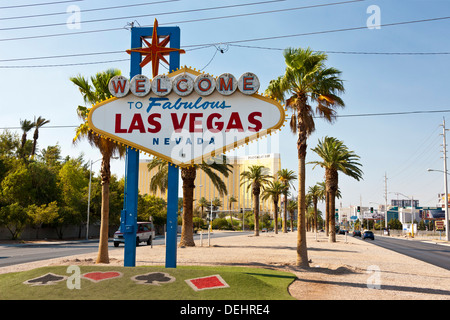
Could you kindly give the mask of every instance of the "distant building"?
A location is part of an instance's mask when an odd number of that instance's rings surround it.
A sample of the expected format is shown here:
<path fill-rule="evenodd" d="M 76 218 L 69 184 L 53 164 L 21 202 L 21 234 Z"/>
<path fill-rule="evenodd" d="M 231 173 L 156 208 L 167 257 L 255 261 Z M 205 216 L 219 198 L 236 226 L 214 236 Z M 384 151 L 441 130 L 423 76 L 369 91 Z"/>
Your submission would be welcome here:
<path fill-rule="evenodd" d="M 409 199 L 404 199 L 400 200 L 396 199 L 392 199 L 391 202 L 391 206 L 400 207 L 411 207 L 411 200 Z M 414 200 L 414 207 L 419 207 L 419 200 Z"/>
<path fill-rule="evenodd" d="M 438 203 L 437 207 L 444 208 L 445 208 L 445 193 L 439 194 L 438 195 Z M 448 196 L 448 204 L 450 208 L 450 193 Z"/>
<path fill-rule="evenodd" d="M 197 170 L 195 182 L 194 197 L 195 201 L 194 206 L 196 206 L 199 199 L 204 197 L 209 201 L 217 197 L 221 200 L 222 206 L 217 210 L 224 211 L 229 210 L 230 206 L 229 197 L 234 196 L 238 202 L 231 203 L 232 210 L 237 211 L 244 209 L 248 211 L 252 210 L 252 193 L 251 186 L 247 191 L 247 184 L 241 185 L 240 174 L 245 171 L 252 165 L 263 165 L 269 169 L 269 174 L 275 176 L 277 172 L 281 169 L 280 153 L 270 153 L 268 154 L 262 154 L 233 157 L 227 157 L 227 162 L 233 166 L 228 178 L 223 176 L 223 180 L 227 188 L 228 194 L 224 196 L 220 196 L 217 190 L 212 183 L 207 175 L 201 170 Z M 158 168 L 154 168 L 150 173 L 147 168 L 147 164 L 152 160 L 140 160 L 139 167 L 139 190 L 141 194 L 152 194 L 150 191 L 150 184 L 151 178 Z M 268 212 L 272 213 L 274 211 L 272 199 L 264 200 L 260 200 L 260 213 Z M 166 195 L 157 190 L 156 196 L 166 199 Z"/>

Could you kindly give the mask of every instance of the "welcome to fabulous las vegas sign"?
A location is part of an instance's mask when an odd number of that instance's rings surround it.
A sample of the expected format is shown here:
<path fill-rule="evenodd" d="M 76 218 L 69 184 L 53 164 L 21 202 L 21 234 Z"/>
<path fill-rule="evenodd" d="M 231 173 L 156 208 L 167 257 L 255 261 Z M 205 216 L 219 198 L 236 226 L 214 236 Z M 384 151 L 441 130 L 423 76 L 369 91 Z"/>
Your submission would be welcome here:
<path fill-rule="evenodd" d="M 123 76 L 116 76 L 110 80 L 109 89 L 113 97 L 95 104 L 89 112 L 88 125 L 91 130 L 105 138 L 166 160 L 180 167 L 197 164 L 278 130 L 285 124 L 285 111 L 278 101 L 257 93 L 260 84 L 257 76 L 249 72 L 243 74 L 239 79 L 228 73 L 216 77 L 184 67 L 167 75 L 157 75 L 152 80 L 141 74 L 130 80 Z"/>

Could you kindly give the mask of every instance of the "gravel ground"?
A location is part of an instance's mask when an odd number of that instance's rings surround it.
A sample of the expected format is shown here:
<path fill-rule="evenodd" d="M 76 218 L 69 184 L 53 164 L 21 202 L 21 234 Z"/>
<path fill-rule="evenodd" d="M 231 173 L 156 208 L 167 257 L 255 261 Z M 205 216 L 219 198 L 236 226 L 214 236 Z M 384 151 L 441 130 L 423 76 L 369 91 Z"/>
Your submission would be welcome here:
<path fill-rule="evenodd" d="M 295 266 L 296 256 L 296 232 L 284 234 L 261 233 L 259 237 L 244 235 L 211 239 L 211 246 L 207 247 L 207 240 L 203 239 L 203 247 L 198 240 L 195 247 L 177 248 L 177 265 L 214 265 L 253 266 L 278 269 L 294 273 L 298 277 L 289 288 L 290 294 L 297 299 L 304 300 L 450 300 L 450 271 L 374 245 L 371 240 L 365 241 L 338 234 L 336 243 L 329 243 L 324 234 L 319 232 L 316 241 L 314 233 L 307 233 L 308 256 L 311 261 L 309 269 L 302 269 Z M 0 273 L 22 271 L 38 267 L 52 265 L 69 265 L 74 264 L 85 265 L 94 264 L 96 253 L 54 259 L 9 267 L 0 268 Z M 153 246 L 141 246 L 137 248 L 136 265 L 165 265 L 165 245 Z M 123 250 L 110 251 L 110 265 L 123 266 Z"/>

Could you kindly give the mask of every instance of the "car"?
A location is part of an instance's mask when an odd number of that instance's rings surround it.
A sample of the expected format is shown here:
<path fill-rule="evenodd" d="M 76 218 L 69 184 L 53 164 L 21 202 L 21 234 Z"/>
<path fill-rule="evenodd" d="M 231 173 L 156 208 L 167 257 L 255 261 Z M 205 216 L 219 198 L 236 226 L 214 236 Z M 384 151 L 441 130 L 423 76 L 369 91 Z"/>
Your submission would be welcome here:
<path fill-rule="evenodd" d="M 140 241 L 141 242 L 145 242 L 148 244 L 146 245 L 151 245 L 153 240 L 155 237 L 155 231 L 154 226 L 152 222 L 138 222 L 137 224 L 136 241 L 136 246 L 139 246 Z M 114 234 L 114 247 L 118 247 L 120 243 L 125 243 L 125 241 L 123 233 L 122 233 L 119 228 Z"/>
<path fill-rule="evenodd" d="M 339 229 L 338 234 L 344 234 L 345 235 L 348 231 L 344 229 Z"/>
<path fill-rule="evenodd" d="M 374 235 L 372 231 L 365 230 L 362 236 L 362 238 L 363 240 L 367 238 L 374 240 Z"/>
<path fill-rule="evenodd" d="M 360 238 L 361 236 L 361 231 L 360 230 L 357 230 L 353 231 L 353 237 L 359 236 Z"/>

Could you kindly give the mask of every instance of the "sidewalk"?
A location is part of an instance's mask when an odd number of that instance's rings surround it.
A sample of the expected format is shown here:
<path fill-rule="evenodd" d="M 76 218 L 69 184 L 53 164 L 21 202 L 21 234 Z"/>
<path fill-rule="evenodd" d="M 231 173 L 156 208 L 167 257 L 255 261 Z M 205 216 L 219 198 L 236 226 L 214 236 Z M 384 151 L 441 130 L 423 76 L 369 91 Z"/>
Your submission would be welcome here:
<path fill-rule="evenodd" d="M 203 240 L 203 246 L 196 240 L 196 247 L 177 248 L 177 265 L 216 265 L 255 266 L 278 269 L 294 273 L 298 278 L 289 288 L 290 294 L 298 299 L 347 300 L 385 299 L 390 300 L 402 299 L 450 300 L 450 271 L 426 263 L 374 245 L 372 241 L 365 241 L 348 236 L 338 235 L 336 243 L 329 243 L 324 233 L 318 233 L 316 241 L 313 233 L 307 233 L 308 257 L 311 261 L 309 269 L 301 269 L 295 266 L 296 258 L 296 232 L 274 234 L 275 233 L 261 233 L 259 237 L 244 235 L 211 239 L 211 246 L 207 247 L 207 241 Z M 0 273 L 26 270 L 47 265 L 91 265 L 95 263 L 96 253 L 92 253 L 15 266 L 9 269 L 0 267 Z M 154 246 L 138 246 L 136 254 L 136 265 L 165 265 L 165 245 Z M 110 251 L 110 265 L 123 266 L 123 249 Z"/>

